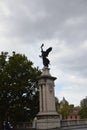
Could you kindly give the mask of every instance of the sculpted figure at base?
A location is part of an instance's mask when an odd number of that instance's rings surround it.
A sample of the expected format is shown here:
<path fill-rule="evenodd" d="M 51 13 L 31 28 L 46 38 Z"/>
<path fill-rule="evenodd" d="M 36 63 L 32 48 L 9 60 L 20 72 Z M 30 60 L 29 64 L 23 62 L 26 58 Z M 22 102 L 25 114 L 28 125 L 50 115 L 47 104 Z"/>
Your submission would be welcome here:
<path fill-rule="evenodd" d="M 44 44 L 42 44 L 41 47 L 41 53 L 42 53 L 40 57 L 41 57 L 43 61 L 43 65 L 46 67 L 48 67 L 48 66 L 50 63 L 49 59 L 47 58 L 49 53 L 52 49 L 52 47 L 50 47 L 45 51 L 43 51 L 43 48 Z"/>

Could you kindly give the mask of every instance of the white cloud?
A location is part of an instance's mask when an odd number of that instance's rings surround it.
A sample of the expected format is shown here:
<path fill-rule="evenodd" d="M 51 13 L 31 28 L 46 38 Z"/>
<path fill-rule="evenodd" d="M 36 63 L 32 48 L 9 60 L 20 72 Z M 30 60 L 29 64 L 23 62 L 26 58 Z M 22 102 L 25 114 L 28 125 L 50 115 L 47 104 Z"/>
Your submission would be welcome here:
<path fill-rule="evenodd" d="M 72 104 L 76 105 L 76 106 L 80 104 L 81 99 L 87 95 L 87 86 L 86 88 L 87 84 L 87 79 L 83 79 L 79 77 L 71 76 L 71 78 L 69 74 L 67 78 L 67 75 L 65 80 L 65 78 L 63 79 L 62 80 L 63 85 L 61 89 L 60 90 L 59 92 L 56 87 L 56 95 L 61 101 L 63 97 L 67 98 L 65 99 L 68 100 L 70 104 Z M 61 86 L 56 86 L 59 87 Z"/>
<path fill-rule="evenodd" d="M 11 13 L 9 9 L 5 3 L 6 2 L 0 1 L 0 15 L 3 17 L 4 16 L 8 17 L 10 14 Z"/>
<path fill-rule="evenodd" d="M 87 40 L 86 40 L 81 44 L 81 48 L 85 50 L 87 50 Z"/>

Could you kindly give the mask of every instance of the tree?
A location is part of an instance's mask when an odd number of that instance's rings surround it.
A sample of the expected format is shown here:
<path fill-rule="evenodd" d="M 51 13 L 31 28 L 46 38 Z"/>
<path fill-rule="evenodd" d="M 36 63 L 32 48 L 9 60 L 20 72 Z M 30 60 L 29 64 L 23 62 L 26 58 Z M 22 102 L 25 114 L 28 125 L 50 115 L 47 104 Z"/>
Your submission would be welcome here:
<path fill-rule="evenodd" d="M 41 73 L 39 69 L 33 66 L 33 63 L 29 60 L 28 60 L 26 56 L 21 54 L 16 54 L 14 51 L 10 57 L 7 52 L 2 52 L 0 56 L 0 120 L 1 124 L 2 124 L 4 120 L 8 120 L 16 122 L 21 121 L 31 121 L 34 117 L 38 111 L 38 103 L 39 103 L 37 87 L 36 79 Z M 2 125 L 1 126 L 2 128 Z"/>
<path fill-rule="evenodd" d="M 83 99 L 82 99 L 80 103 L 81 107 L 87 107 L 87 97 Z"/>
<path fill-rule="evenodd" d="M 67 100 L 63 97 L 63 99 L 60 103 L 60 111 L 59 111 L 62 116 L 63 119 L 66 119 L 69 114 L 72 113 L 74 106 L 73 104 L 69 104 Z"/>
<path fill-rule="evenodd" d="M 80 103 L 80 107 L 81 107 L 79 111 L 80 118 L 85 119 L 83 118 L 87 118 L 87 97 L 83 99 L 82 99 Z"/>

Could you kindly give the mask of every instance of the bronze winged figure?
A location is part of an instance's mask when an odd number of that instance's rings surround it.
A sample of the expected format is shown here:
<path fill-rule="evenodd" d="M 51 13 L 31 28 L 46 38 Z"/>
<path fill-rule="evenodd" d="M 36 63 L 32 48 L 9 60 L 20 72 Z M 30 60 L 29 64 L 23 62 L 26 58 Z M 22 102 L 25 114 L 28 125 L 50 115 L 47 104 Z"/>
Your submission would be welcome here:
<path fill-rule="evenodd" d="M 44 44 L 42 44 L 41 47 L 41 53 L 42 53 L 40 57 L 42 57 L 43 63 L 44 66 L 47 67 L 48 67 L 48 66 L 50 63 L 49 59 L 47 58 L 49 54 L 50 51 L 52 51 L 52 47 L 50 47 L 45 51 L 43 51 L 43 48 Z"/>

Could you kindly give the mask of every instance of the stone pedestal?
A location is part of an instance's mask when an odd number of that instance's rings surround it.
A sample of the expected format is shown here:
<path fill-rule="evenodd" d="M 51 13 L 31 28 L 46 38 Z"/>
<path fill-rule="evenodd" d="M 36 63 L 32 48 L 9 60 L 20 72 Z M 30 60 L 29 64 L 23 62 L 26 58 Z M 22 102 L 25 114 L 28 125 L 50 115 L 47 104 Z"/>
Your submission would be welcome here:
<path fill-rule="evenodd" d="M 60 118 L 58 113 L 56 112 L 55 103 L 54 87 L 54 80 L 56 80 L 56 77 L 52 77 L 49 71 L 49 68 L 48 67 L 44 67 L 43 70 L 42 75 L 39 77 L 38 77 L 37 81 L 38 79 L 39 93 L 39 98 L 40 104 L 39 109 L 40 107 L 39 114 L 38 112 L 36 119 L 37 117 L 37 121 L 35 118 L 36 125 L 34 126 L 38 129 L 47 129 L 60 127 Z"/>

